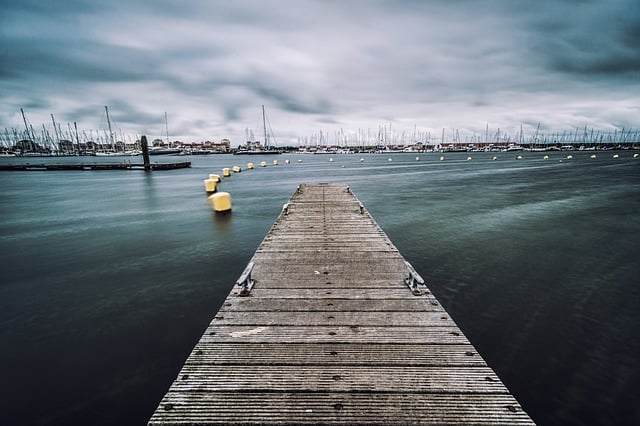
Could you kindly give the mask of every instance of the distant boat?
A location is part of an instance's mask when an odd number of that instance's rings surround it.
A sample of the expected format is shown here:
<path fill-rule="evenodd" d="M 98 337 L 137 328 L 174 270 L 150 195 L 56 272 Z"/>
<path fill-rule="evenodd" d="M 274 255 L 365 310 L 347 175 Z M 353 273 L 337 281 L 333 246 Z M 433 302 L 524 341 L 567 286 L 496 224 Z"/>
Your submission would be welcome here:
<path fill-rule="evenodd" d="M 233 155 L 277 155 L 282 153 L 278 149 L 270 147 L 269 142 L 268 133 L 267 135 L 266 115 L 264 105 L 262 105 L 262 112 L 264 135 L 264 140 L 265 142 L 264 147 L 261 146 L 259 141 L 253 141 L 248 140 L 245 146 L 240 146 L 238 150 Z"/>
<path fill-rule="evenodd" d="M 181 148 L 175 148 L 157 147 L 153 147 L 149 149 L 149 155 L 175 155 L 183 153 Z"/>
<path fill-rule="evenodd" d="M 182 148 L 176 148 L 161 146 L 156 146 L 149 149 L 149 155 L 177 155 L 185 153 Z M 166 143 L 168 145 L 170 145 L 169 137 L 168 124 L 167 114 L 165 111 L 164 116 L 165 121 Z"/>

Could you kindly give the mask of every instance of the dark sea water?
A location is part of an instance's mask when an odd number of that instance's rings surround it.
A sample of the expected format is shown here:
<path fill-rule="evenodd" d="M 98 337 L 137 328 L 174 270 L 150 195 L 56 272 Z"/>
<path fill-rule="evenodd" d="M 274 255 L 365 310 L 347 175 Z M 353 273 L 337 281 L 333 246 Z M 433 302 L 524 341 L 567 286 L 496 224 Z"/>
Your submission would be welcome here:
<path fill-rule="evenodd" d="M 421 162 L 415 162 L 415 154 L 345 155 L 303 155 L 278 155 L 279 167 L 271 166 L 274 157 L 195 156 L 191 169 L 147 173 L 136 171 L 0 172 L 0 378 L 0 425 L 145 425 L 188 355 L 297 185 L 303 182 L 347 182 L 403 254 L 412 263 L 473 344 L 539 425 L 612 425 L 640 423 L 640 159 L 632 159 L 633 151 L 621 151 L 615 160 L 612 152 L 574 153 L 571 161 L 563 154 L 525 153 L 519 162 L 512 153 L 484 154 L 448 154 L 443 162 L 438 154 L 420 154 Z M 235 174 L 219 187 L 231 194 L 234 211 L 227 216 L 214 215 L 207 203 L 202 180 L 226 167 L 267 160 L 270 166 Z"/>

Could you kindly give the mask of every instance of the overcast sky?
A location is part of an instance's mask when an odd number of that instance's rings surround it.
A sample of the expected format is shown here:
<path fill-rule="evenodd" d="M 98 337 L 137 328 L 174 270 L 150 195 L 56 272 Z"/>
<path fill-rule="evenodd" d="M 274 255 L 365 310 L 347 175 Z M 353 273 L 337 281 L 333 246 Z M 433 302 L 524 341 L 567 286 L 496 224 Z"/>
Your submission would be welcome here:
<path fill-rule="evenodd" d="M 105 104 L 117 128 L 126 133 L 162 136 L 166 111 L 170 138 L 188 141 L 231 139 L 233 146 L 244 141 L 246 127 L 261 135 L 261 107 L 263 103 L 279 146 L 319 133 L 377 131 L 380 125 L 397 132 L 457 130 L 462 134 L 500 128 L 507 132 L 533 132 L 538 125 L 546 131 L 585 127 L 607 130 L 640 126 L 640 0 L 451 0 L 375 1 L 238 0 L 230 1 L 158 0 L 61 1 L 4 0 L 0 1 L 0 130 L 23 127 L 20 107 L 34 127 L 51 126 L 51 113 L 64 126 L 77 121 L 79 129 L 106 129 Z"/>

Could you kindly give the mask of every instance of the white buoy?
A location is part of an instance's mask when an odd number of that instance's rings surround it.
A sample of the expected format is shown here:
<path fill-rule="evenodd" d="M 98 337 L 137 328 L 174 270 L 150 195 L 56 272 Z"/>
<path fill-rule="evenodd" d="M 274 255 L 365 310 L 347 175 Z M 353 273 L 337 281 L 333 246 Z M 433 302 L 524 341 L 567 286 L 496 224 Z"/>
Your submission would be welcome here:
<path fill-rule="evenodd" d="M 276 166 L 278 165 L 278 160 L 273 160 L 273 165 Z"/>
<path fill-rule="evenodd" d="M 595 154 L 593 154 L 589 157 L 592 159 L 596 159 L 597 158 Z"/>
<path fill-rule="evenodd" d="M 218 213 L 222 213 L 226 212 L 231 211 L 232 207 L 231 198 L 230 194 L 226 192 L 218 192 L 208 197 L 208 200 L 213 210 Z"/>
<path fill-rule="evenodd" d="M 219 182 L 223 179 L 217 174 L 209 174 L 209 179 L 217 180 L 215 181 L 218 182 Z"/>
<path fill-rule="evenodd" d="M 516 158 L 516 160 L 522 160 L 523 157 L 520 155 L 519 154 Z"/>
<path fill-rule="evenodd" d="M 234 173 L 238 173 L 241 172 L 241 168 L 238 166 L 233 166 L 232 170 Z"/>
<path fill-rule="evenodd" d="M 302 159 L 298 159 L 298 163 L 302 163 L 304 161 Z"/>
<path fill-rule="evenodd" d="M 569 160 L 573 159 L 573 156 L 571 155 L 567 155 L 566 159 L 567 158 Z"/>
<path fill-rule="evenodd" d="M 440 158 L 440 161 L 444 161 L 445 159 L 444 155 L 443 157 L 442 155 Z"/>
<path fill-rule="evenodd" d="M 467 161 L 471 161 L 472 159 L 471 155 L 470 157 L 469 155 L 467 158 Z"/>
<path fill-rule="evenodd" d="M 544 160 L 548 160 L 549 158 L 549 156 L 548 155 L 544 155 L 543 158 Z"/>
<path fill-rule="evenodd" d="M 640 156 L 640 154 L 636 153 L 633 155 L 633 158 L 639 158 Z"/>
<path fill-rule="evenodd" d="M 492 159 L 494 161 L 495 161 L 499 158 L 497 156 L 493 156 Z"/>
<path fill-rule="evenodd" d="M 208 193 L 212 193 L 216 192 L 217 188 L 218 180 L 212 179 L 205 179 L 204 182 L 205 187 L 205 191 Z"/>
<path fill-rule="evenodd" d="M 392 162 L 392 158 L 389 158 L 388 161 L 391 162 Z"/>
<path fill-rule="evenodd" d="M 618 159 L 619 158 L 619 154 L 614 154 L 613 157 L 614 159 Z"/>
<path fill-rule="evenodd" d="M 330 157 L 329 160 L 329 162 L 333 162 L 334 161 L 332 157 Z"/>
<path fill-rule="evenodd" d="M 266 161 L 262 161 L 260 164 L 260 167 L 267 167 L 267 163 Z"/>
<path fill-rule="evenodd" d="M 288 159 L 286 159 L 285 162 L 287 165 L 290 164 L 290 160 Z"/>
<path fill-rule="evenodd" d="M 420 161 L 420 157 L 418 156 L 416 156 L 416 161 Z"/>
<path fill-rule="evenodd" d="M 254 163 L 250 162 L 247 165 L 247 169 L 252 170 L 253 170 L 255 166 L 254 167 Z"/>
<path fill-rule="evenodd" d="M 228 168 L 223 168 L 223 176 L 225 177 L 229 177 L 231 174 L 230 169 Z"/>
<path fill-rule="evenodd" d="M 364 158 L 360 158 L 359 161 L 361 163 L 363 163 L 365 161 Z"/>

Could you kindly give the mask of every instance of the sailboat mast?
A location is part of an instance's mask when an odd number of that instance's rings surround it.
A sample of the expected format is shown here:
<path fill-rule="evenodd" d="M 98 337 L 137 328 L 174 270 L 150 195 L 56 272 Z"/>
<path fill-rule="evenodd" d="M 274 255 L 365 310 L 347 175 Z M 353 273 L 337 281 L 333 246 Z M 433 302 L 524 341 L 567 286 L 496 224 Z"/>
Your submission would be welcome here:
<path fill-rule="evenodd" d="M 111 144 L 112 150 L 115 151 L 115 146 L 112 128 L 111 129 L 111 124 L 109 115 L 108 108 L 109 107 L 105 106 L 106 115 L 108 123 L 109 132 L 109 136 Z"/>
<path fill-rule="evenodd" d="M 28 139 L 29 138 L 34 144 L 35 142 L 35 135 L 32 136 L 32 132 L 31 134 L 30 131 L 24 112 L 22 108 L 20 108 L 21 113 L 25 127 Z"/>
<path fill-rule="evenodd" d="M 167 114 L 166 111 L 164 114 L 165 122 L 166 140 L 168 146 L 169 144 L 169 138 L 168 125 Z"/>
<path fill-rule="evenodd" d="M 264 133 L 265 149 L 269 146 L 267 133 L 266 126 L 266 117 L 264 105 L 262 105 L 263 124 Z"/>

